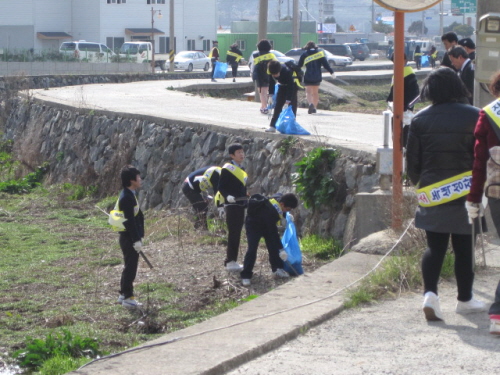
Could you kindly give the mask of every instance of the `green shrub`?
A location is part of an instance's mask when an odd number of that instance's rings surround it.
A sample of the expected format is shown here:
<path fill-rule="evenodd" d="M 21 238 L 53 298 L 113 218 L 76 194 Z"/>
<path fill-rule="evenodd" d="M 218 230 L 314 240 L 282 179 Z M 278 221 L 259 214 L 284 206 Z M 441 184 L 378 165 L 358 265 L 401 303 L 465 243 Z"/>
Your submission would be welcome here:
<path fill-rule="evenodd" d="M 30 192 L 31 190 L 40 185 L 41 180 L 42 181 L 45 174 L 48 170 L 48 163 L 45 163 L 40 166 L 33 172 L 20 179 L 16 180 L 9 180 L 4 182 L 0 182 L 0 192 L 4 192 L 12 194 L 21 194 Z"/>
<path fill-rule="evenodd" d="M 83 199 L 89 197 L 94 196 L 97 191 L 97 187 L 93 186 L 84 186 L 75 184 L 67 183 L 62 184 L 62 192 L 68 194 L 68 200 L 72 200 L 74 201 Z"/>
<path fill-rule="evenodd" d="M 309 235 L 304 237 L 300 240 L 300 244 L 302 252 L 310 254 L 319 259 L 325 260 L 334 259 L 340 256 L 342 251 L 342 243 L 334 238 L 322 238 L 317 235 Z"/>
<path fill-rule="evenodd" d="M 315 148 L 302 159 L 294 165 L 298 166 L 297 173 L 297 177 L 294 182 L 296 185 L 296 190 L 298 194 L 303 201 L 306 208 L 314 208 L 317 206 L 331 205 L 337 189 L 337 184 L 333 178 L 332 173 L 336 159 L 341 155 L 338 150 L 330 148 Z"/>
<path fill-rule="evenodd" d="M 90 358 L 94 358 L 101 354 L 99 350 L 99 345 L 94 338 L 83 338 L 77 335 L 73 336 L 70 331 L 64 329 L 59 333 L 53 334 L 48 334 L 45 339 L 36 339 L 28 338 L 26 348 L 14 352 L 13 357 L 17 359 L 20 367 L 35 370 L 39 369 L 48 360 L 55 357 L 66 357 L 79 358 L 83 357 Z"/>

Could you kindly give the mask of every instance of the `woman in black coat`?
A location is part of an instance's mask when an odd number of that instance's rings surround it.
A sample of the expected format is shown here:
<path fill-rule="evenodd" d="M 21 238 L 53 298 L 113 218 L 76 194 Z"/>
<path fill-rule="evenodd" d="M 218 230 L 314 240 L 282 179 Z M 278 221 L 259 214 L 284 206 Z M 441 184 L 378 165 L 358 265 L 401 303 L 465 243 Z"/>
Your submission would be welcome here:
<path fill-rule="evenodd" d="M 473 133 L 480 110 L 468 104 L 466 88 L 456 73 L 451 68 L 441 68 L 431 72 L 425 81 L 421 93 L 421 97 L 432 102 L 430 106 L 420 111 L 411 122 L 407 146 L 407 162 L 408 174 L 412 183 L 417 186 L 417 191 L 419 206 L 416 213 L 415 226 L 426 231 L 427 247 L 422 259 L 422 271 L 424 283 L 424 300 L 423 309 L 427 320 L 444 320 L 439 306 L 438 283 L 450 236 L 455 257 L 455 272 L 458 292 L 456 312 L 461 314 L 486 310 L 484 303 L 473 298 L 472 288 L 474 279 L 474 272 L 472 227 L 468 221 L 468 215 L 464 205 L 470 186 L 474 156 L 474 137 Z"/>
<path fill-rule="evenodd" d="M 230 46 L 230 50 L 227 53 L 226 62 L 230 65 L 232 69 L 232 73 L 233 81 L 234 82 L 237 75 L 238 68 L 240 61 L 243 56 L 241 51 L 238 47 L 238 43 L 235 43 Z"/>

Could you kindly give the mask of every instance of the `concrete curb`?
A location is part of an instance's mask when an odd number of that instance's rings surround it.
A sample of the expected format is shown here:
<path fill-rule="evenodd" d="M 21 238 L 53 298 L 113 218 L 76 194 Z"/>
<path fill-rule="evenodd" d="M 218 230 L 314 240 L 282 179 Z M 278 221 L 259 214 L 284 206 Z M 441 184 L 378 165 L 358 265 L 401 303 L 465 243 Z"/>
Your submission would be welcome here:
<path fill-rule="evenodd" d="M 130 374 L 132 368 L 134 374 L 158 375 L 167 373 L 171 375 L 201 374 L 212 375 L 224 373 L 276 348 L 313 327 L 333 317 L 343 310 L 344 293 L 343 289 L 369 272 L 380 260 L 381 256 L 349 253 L 341 258 L 322 267 L 311 274 L 301 276 L 279 287 L 272 291 L 223 314 L 191 327 L 169 334 L 142 346 L 138 350 L 95 362 L 72 374 Z"/>

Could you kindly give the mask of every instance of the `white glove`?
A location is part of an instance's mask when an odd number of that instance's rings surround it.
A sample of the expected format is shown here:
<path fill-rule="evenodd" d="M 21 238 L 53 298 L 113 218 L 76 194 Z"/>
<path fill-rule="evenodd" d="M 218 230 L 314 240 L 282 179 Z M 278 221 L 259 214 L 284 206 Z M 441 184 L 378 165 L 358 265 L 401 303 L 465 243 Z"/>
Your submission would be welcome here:
<path fill-rule="evenodd" d="M 225 212 L 224 207 L 218 207 L 218 212 L 220 220 L 221 219 L 223 219 L 225 215 Z"/>
<path fill-rule="evenodd" d="M 336 79 L 336 77 L 335 73 L 332 73 L 331 75 L 332 79 Z"/>
<path fill-rule="evenodd" d="M 287 213 L 287 219 L 288 219 L 292 222 L 294 222 L 294 217 L 291 213 Z"/>
<path fill-rule="evenodd" d="M 234 196 L 230 195 L 227 196 L 227 201 L 230 203 L 235 203 L 236 201 Z"/>
<path fill-rule="evenodd" d="M 288 257 L 288 255 L 284 249 L 281 249 L 279 252 L 279 256 L 283 261 L 287 261 Z"/>
<path fill-rule="evenodd" d="M 139 253 L 140 251 L 141 253 L 142 247 L 142 242 L 140 241 L 138 241 L 133 244 L 133 246 L 135 251 Z"/>
<path fill-rule="evenodd" d="M 474 219 L 478 217 L 479 216 L 483 216 L 484 214 L 483 210 L 480 203 L 475 203 L 467 201 L 466 200 L 465 206 L 468 216 L 470 225 L 471 224 L 472 224 Z"/>
<path fill-rule="evenodd" d="M 272 96 L 268 96 L 268 98 L 267 102 L 270 107 L 273 103 L 273 99 Z"/>

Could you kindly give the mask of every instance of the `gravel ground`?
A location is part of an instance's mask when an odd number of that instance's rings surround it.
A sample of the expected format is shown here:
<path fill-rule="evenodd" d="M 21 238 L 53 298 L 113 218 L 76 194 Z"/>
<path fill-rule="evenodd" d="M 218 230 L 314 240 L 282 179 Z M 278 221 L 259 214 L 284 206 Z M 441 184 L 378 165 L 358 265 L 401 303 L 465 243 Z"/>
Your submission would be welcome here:
<path fill-rule="evenodd" d="M 390 300 L 353 310 L 345 310 L 341 314 L 272 352 L 264 355 L 248 363 L 229 373 L 230 375 L 243 374 L 253 375 L 278 374 L 295 375 L 312 374 L 316 375 L 331 374 L 433 374 L 492 374 L 500 372 L 500 337 L 489 334 L 489 319 L 487 313 L 478 313 L 462 316 L 454 312 L 456 301 L 456 288 L 454 280 L 441 282 L 439 291 L 445 322 L 426 322 L 421 307 L 423 297 L 418 293 L 408 293 L 395 300 Z M 499 276 L 499 268 L 488 268 L 477 272 L 474 290 L 476 298 L 489 302 L 493 301 L 494 290 L 498 282 Z"/>

